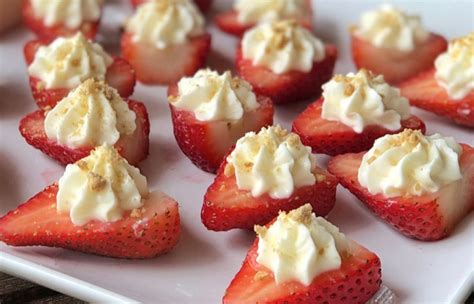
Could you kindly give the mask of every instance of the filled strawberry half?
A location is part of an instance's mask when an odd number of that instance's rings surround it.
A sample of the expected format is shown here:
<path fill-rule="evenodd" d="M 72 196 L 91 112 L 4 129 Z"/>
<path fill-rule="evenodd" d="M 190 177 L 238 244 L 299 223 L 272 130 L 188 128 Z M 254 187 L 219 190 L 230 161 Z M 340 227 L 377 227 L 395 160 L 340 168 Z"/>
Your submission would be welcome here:
<path fill-rule="evenodd" d="M 309 273 L 314 271 L 311 267 L 321 267 L 321 264 L 305 261 L 303 266 L 301 259 L 307 258 L 312 248 L 304 251 L 302 244 L 308 247 L 313 247 L 303 235 L 297 235 L 298 239 L 293 235 L 299 232 L 291 226 L 292 219 L 286 219 L 289 223 L 277 223 L 281 226 L 287 225 L 291 231 L 280 231 L 287 237 L 283 240 L 286 247 L 281 252 L 295 255 L 290 257 L 280 256 L 279 252 L 268 252 L 265 235 L 261 236 L 261 232 L 249 250 L 241 268 L 229 285 L 226 291 L 222 302 L 226 304 L 251 303 L 365 303 L 379 290 L 381 283 L 381 263 L 377 255 L 355 242 L 347 238 L 336 230 L 338 228 L 321 218 L 312 218 L 313 224 L 319 227 L 317 238 L 324 232 L 326 237 L 337 244 L 331 243 L 317 251 L 318 257 L 314 259 L 322 263 L 323 258 L 327 262 L 337 257 L 337 264 L 320 271 L 306 282 L 301 282 L 294 274 Z M 257 231 L 265 229 L 265 234 L 275 238 L 279 238 L 279 234 L 269 231 L 273 228 L 270 223 L 266 228 L 260 226 Z M 318 223 L 325 223 L 333 229 L 331 234 Z M 273 260 L 273 265 L 266 264 L 271 256 Z M 293 274 L 292 278 L 284 278 L 284 274 L 289 274 Z M 266 265 L 275 267 L 278 272 L 265 266 Z M 305 223 L 298 223 L 300 231 Z M 274 226 L 279 220 L 280 216 L 273 222 Z M 327 251 L 331 251 L 332 255 L 328 256 Z M 300 212 L 300 208 L 291 212 Z M 279 242 L 272 246 L 279 246 Z"/>
<path fill-rule="evenodd" d="M 309 29 L 312 29 L 312 19 L 313 17 L 311 1 L 309 0 L 305 0 L 303 5 L 300 8 L 295 2 L 297 1 L 291 1 L 297 8 L 298 12 L 294 14 L 287 9 L 284 5 L 278 9 L 266 3 L 256 4 L 252 7 L 248 6 L 250 11 L 241 13 L 245 15 L 254 16 L 245 18 L 254 19 L 259 17 L 263 20 L 266 18 L 265 15 L 270 15 L 277 16 L 277 19 L 284 19 L 293 18 L 299 22 L 303 26 Z M 248 30 L 258 24 L 261 20 L 250 20 L 243 22 L 239 20 L 239 12 L 235 9 L 233 9 L 228 11 L 219 13 L 214 20 L 217 26 L 223 31 L 229 34 L 237 36 L 241 36 Z M 270 11 L 273 9 L 277 9 L 274 11 Z M 241 4 L 245 6 L 245 3 Z"/>
<path fill-rule="evenodd" d="M 334 206 L 338 180 L 325 170 L 317 166 L 309 148 L 303 146 L 295 134 L 290 133 L 277 126 L 262 129 L 259 133 L 249 133 L 238 141 L 234 149 L 230 152 L 221 165 L 213 182 L 208 188 L 205 194 L 201 214 L 202 223 L 210 230 L 223 231 L 239 228 L 244 229 L 252 229 L 254 225 L 262 225 L 267 223 L 277 215 L 280 210 L 288 211 L 309 203 L 317 215 L 324 216 L 328 214 Z"/>
<path fill-rule="evenodd" d="M 362 186 L 358 179 L 359 169 L 365 152 L 339 155 L 331 159 L 327 169 L 338 178 L 340 183 L 360 199 L 362 203 L 396 230 L 409 237 L 426 241 L 438 240 L 449 235 L 464 216 L 474 209 L 474 149 L 467 145 L 462 145 L 462 152 L 459 163 L 463 179 L 452 186 L 448 185 L 442 188 L 437 192 L 420 195 L 411 195 L 392 197 L 387 197 L 381 193 L 377 194 L 370 193 L 367 188 Z"/>
<path fill-rule="evenodd" d="M 45 132 L 45 120 L 46 112 L 43 110 L 38 110 L 23 117 L 20 122 L 19 126 L 19 130 L 27 143 L 38 149 L 53 159 L 64 165 L 73 163 L 89 155 L 95 147 L 91 146 L 87 147 L 73 148 L 59 143 L 54 139 L 48 138 Z M 144 104 L 140 102 L 130 100 L 127 102 L 129 107 L 136 115 L 136 130 L 131 134 L 121 136 L 114 146 L 120 155 L 126 159 L 131 164 L 136 165 L 147 157 L 149 152 L 149 141 L 150 125 L 147 110 Z"/>
<path fill-rule="evenodd" d="M 94 39 L 98 30 L 100 20 L 101 8 L 101 4 L 97 3 L 85 3 L 82 5 L 91 6 L 89 5 L 95 6 L 81 13 L 85 13 L 99 15 L 93 17 L 93 21 L 82 20 L 81 24 L 74 24 L 69 26 L 64 23 L 71 22 L 72 19 L 76 20 L 78 18 L 69 18 L 70 20 L 57 21 L 52 25 L 48 25 L 45 18 L 39 17 L 35 11 L 34 5 L 32 4 L 33 0 L 25 0 L 23 3 L 22 13 L 23 19 L 23 23 L 41 39 L 53 39 L 62 36 L 71 36 L 78 32 L 82 32 L 87 39 Z M 57 7 L 54 6 L 58 5 L 53 1 L 50 3 L 43 1 L 42 4 L 47 6 L 42 8 L 49 14 L 58 14 L 63 15 L 70 13 L 78 14 L 80 16 L 81 12 L 78 12 L 70 6 L 66 8 L 63 7 L 62 12 L 57 12 Z M 83 6 L 81 9 L 85 9 Z M 93 14 L 92 11 L 96 11 Z"/>
<path fill-rule="evenodd" d="M 441 86 L 440 86 L 435 77 L 435 69 L 430 69 L 430 70 L 423 72 L 400 84 L 401 94 L 407 98 L 408 98 L 411 104 L 412 105 L 450 119 L 458 124 L 469 127 L 474 127 L 474 90 L 471 90 L 466 96 L 461 99 L 454 99 L 449 96 L 446 90 Z"/>
<path fill-rule="evenodd" d="M 133 67 L 136 71 L 137 79 L 144 84 L 168 84 L 176 82 L 183 76 L 192 76 L 197 70 L 205 65 L 211 42 L 211 37 L 208 33 L 198 37 L 194 37 L 184 44 L 169 47 L 165 49 L 158 49 L 152 45 L 144 43 L 134 42 L 131 34 L 125 33 L 122 38 L 121 44 L 122 46 L 122 54 Z"/>
<path fill-rule="evenodd" d="M 275 104 L 293 103 L 311 98 L 318 98 L 321 93 L 321 86 L 332 77 L 337 55 L 337 50 L 335 46 L 329 44 L 325 44 L 311 33 L 311 32 L 294 21 L 285 21 L 261 24 L 245 33 L 238 47 L 235 61 L 237 73 L 244 79 L 250 83 L 256 93 L 270 97 Z"/>
<path fill-rule="evenodd" d="M 134 68 L 140 83 L 160 85 L 176 83 L 181 77 L 193 75 L 196 71 L 205 65 L 211 44 L 211 35 L 205 31 L 205 20 L 202 14 L 190 0 L 184 1 L 148 1 L 139 6 L 133 15 L 128 19 L 121 41 L 121 49 L 123 57 L 127 59 Z"/>
<path fill-rule="evenodd" d="M 210 9 L 212 7 L 213 1 L 214 0 L 194 0 L 194 3 L 198 6 L 202 13 L 206 14 Z M 133 7 L 136 7 L 146 2 L 151 1 L 149 0 L 130 0 L 131 3 Z"/>
<path fill-rule="evenodd" d="M 401 121 L 401 128 L 397 130 L 389 130 L 381 126 L 375 125 L 365 127 L 361 133 L 357 133 L 350 127 L 338 121 L 328 120 L 321 117 L 322 109 L 323 97 L 308 106 L 293 122 L 292 131 L 299 135 L 304 144 L 311 147 L 314 153 L 319 153 L 331 155 L 335 155 L 352 152 L 360 152 L 370 149 L 376 139 L 387 134 L 396 134 L 407 128 L 410 129 L 417 129 L 425 133 L 426 129 L 425 125 L 421 119 L 413 115 L 408 118 Z"/>
<path fill-rule="evenodd" d="M 107 71 L 105 77 L 106 82 L 117 90 L 122 97 L 126 98 L 133 94 L 134 89 L 136 82 L 135 72 L 131 65 L 124 59 L 120 57 L 114 57 L 111 65 L 107 67 Z M 44 82 L 38 78 L 30 75 L 29 78 L 30 87 L 34 98 L 37 104 L 40 109 L 48 109 L 52 108 L 74 88 L 46 88 Z M 35 55 L 40 47 L 48 45 L 52 41 L 42 40 L 34 40 L 27 43 L 24 48 L 24 53 L 26 64 L 31 65 L 35 58 Z"/>
<path fill-rule="evenodd" d="M 169 106 L 171 111 L 174 135 L 179 146 L 183 153 L 198 167 L 207 172 L 215 173 L 224 159 L 229 150 L 241 136 L 250 131 L 257 131 L 261 128 L 273 124 L 273 115 L 274 111 L 272 101 L 267 97 L 257 95 L 256 100 L 259 106 L 254 110 L 245 112 L 240 120 L 234 122 L 223 120 L 206 121 L 198 120 L 194 112 L 176 107 L 171 101 Z M 178 85 L 173 85 L 169 87 L 168 96 L 171 100 L 179 96 Z M 199 102 L 205 102 L 205 99 Z"/>
<path fill-rule="evenodd" d="M 20 206 L 0 218 L 0 240 L 10 246 L 42 246 L 59 247 L 72 250 L 117 258 L 150 258 L 170 251 L 179 240 L 180 232 L 180 220 L 177 202 L 160 192 L 151 193 L 141 209 L 127 213 L 122 219 L 112 222 L 91 221 L 84 225 L 78 226 L 73 224 L 68 214 L 59 214 L 56 209 L 56 199 L 58 191 L 58 184 L 52 184 Z"/>
<path fill-rule="evenodd" d="M 228 176 L 224 173 L 228 162 L 223 162 L 218 172 L 216 177 L 207 190 L 205 195 L 201 213 L 202 222 L 209 230 L 220 231 L 226 231 L 232 229 L 253 229 L 253 225 L 263 225 L 269 222 L 277 215 L 279 211 L 289 211 L 299 207 L 307 203 L 311 204 L 315 213 L 321 216 L 325 216 L 331 211 L 335 204 L 336 192 L 338 181 L 335 177 L 322 168 L 316 168 L 313 173 L 317 176 L 317 180 L 313 185 L 303 186 L 295 189 L 290 197 L 283 199 L 273 199 L 268 193 L 254 198 L 249 190 L 240 190 L 237 184 L 235 175 Z"/>
<path fill-rule="evenodd" d="M 447 40 L 440 35 L 427 31 L 422 24 L 420 16 L 413 15 L 389 4 L 385 4 L 376 9 L 365 12 L 361 17 L 358 25 L 351 28 L 351 47 L 353 60 L 357 68 L 365 68 L 375 73 L 384 75 L 386 81 L 392 84 L 397 84 L 427 69 L 432 67 L 437 56 L 447 49 Z"/>

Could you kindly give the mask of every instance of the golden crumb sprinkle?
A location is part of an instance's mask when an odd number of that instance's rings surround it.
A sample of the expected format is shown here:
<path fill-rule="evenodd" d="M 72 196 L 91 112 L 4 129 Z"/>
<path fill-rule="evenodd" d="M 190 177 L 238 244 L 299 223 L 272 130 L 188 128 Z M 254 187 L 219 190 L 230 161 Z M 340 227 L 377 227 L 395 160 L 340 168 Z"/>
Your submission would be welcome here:
<path fill-rule="evenodd" d="M 99 192 L 105 188 L 107 184 L 107 180 L 100 175 L 93 172 L 89 172 L 87 176 L 89 189 L 92 191 L 94 191 Z"/>
<path fill-rule="evenodd" d="M 261 271 L 257 271 L 255 275 L 254 274 L 254 279 L 255 281 L 259 281 L 267 277 L 268 277 L 269 274 L 267 272 Z"/>
<path fill-rule="evenodd" d="M 289 212 L 286 216 L 290 219 L 294 220 L 294 221 L 308 225 L 311 223 L 312 217 L 313 212 L 312 207 L 309 203 L 306 204 L 300 207 Z M 284 215 L 286 213 L 281 211 L 280 215 Z"/>
<path fill-rule="evenodd" d="M 408 144 L 409 146 L 414 147 L 418 145 L 423 140 L 424 136 L 419 130 L 406 129 L 401 132 L 397 134 L 393 135 L 389 137 L 389 144 L 392 146 L 400 146 L 404 144 Z"/>
<path fill-rule="evenodd" d="M 256 232 L 259 237 L 264 237 L 267 231 L 267 228 L 265 226 L 255 225 L 254 227 L 254 231 Z"/>

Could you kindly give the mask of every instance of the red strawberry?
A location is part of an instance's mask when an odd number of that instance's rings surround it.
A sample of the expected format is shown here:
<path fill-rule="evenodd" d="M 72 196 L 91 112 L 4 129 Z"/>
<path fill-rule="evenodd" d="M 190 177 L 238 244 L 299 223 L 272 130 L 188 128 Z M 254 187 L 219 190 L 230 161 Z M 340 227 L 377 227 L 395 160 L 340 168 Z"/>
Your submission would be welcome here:
<path fill-rule="evenodd" d="M 435 72 L 435 69 L 430 69 L 400 84 L 401 94 L 410 100 L 411 105 L 427 110 L 439 115 L 447 117 L 459 124 L 471 127 L 474 127 L 474 89 L 467 96 L 460 100 L 454 100 L 449 97 L 445 89 L 438 84 L 434 76 Z"/>
<path fill-rule="evenodd" d="M 213 0 L 194 0 L 195 3 L 201 11 L 201 12 L 205 14 L 211 7 L 213 3 Z M 149 0 L 130 0 L 133 7 L 136 7 L 146 2 L 151 1 Z"/>
<path fill-rule="evenodd" d="M 56 209 L 56 198 L 58 187 L 56 183 L 49 186 L 13 211 L 0 218 L 0 241 L 12 246 L 42 246 L 59 247 L 94 254 L 117 258 L 150 258 L 170 251 L 178 242 L 180 235 L 180 219 L 178 207 L 178 203 L 161 192 L 152 192 L 142 208 L 127 213 L 121 220 L 110 222 L 91 221 L 82 226 L 75 226 L 67 213 L 59 214 Z"/>
<path fill-rule="evenodd" d="M 252 85 L 256 93 L 270 97 L 275 104 L 289 103 L 299 101 L 310 98 L 319 97 L 321 94 L 321 86 L 326 82 L 330 80 L 332 76 L 337 56 L 337 50 L 335 46 L 331 45 L 326 45 L 326 58 L 319 62 L 314 63 L 311 71 L 307 73 L 296 71 L 291 71 L 280 75 L 274 73 L 267 68 L 253 65 L 251 60 L 244 59 L 241 48 L 238 48 L 236 58 L 236 66 L 238 74 Z"/>
<path fill-rule="evenodd" d="M 226 304 L 251 303 L 285 303 L 289 304 L 304 303 L 308 304 L 325 303 L 337 304 L 348 303 L 365 303 L 379 290 L 381 282 L 381 266 L 380 259 L 373 253 L 350 239 L 350 252 L 343 256 L 340 269 L 325 272 L 316 276 L 308 287 L 297 281 L 285 282 L 280 284 L 276 284 L 272 271 L 256 262 L 258 243 L 258 237 L 249 251 L 241 268 L 232 281 L 227 289 L 222 302 Z"/>
<path fill-rule="evenodd" d="M 217 15 L 214 20 L 217 26 L 223 31 L 236 36 L 243 36 L 244 32 L 251 28 L 257 24 L 242 24 L 238 19 L 238 13 L 234 10 L 229 10 L 231 11 L 224 12 Z M 312 29 L 312 18 L 313 16 L 311 2 L 310 0 L 306 0 L 306 6 L 307 18 L 299 18 L 299 23 L 308 29 Z"/>
<path fill-rule="evenodd" d="M 379 48 L 374 46 L 369 42 L 358 37 L 354 34 L 351 35 L 352 43 L 352 54 L 354 62 L 357 68 L 366 68 L 376 74 L 383 74 L 385 81 L 395 84 L 407 79 L 433 66 L 435 58 L 447 49 L 447 42 L 445 38 L 436 34 L 431 34 L 427 41 L 416 47 L 416 49 L 410 52 L 403 52 L 396 50 L 384 48 Z"/>
<path fill-rule="evenodd" d="M 106 78 L 106 82 L 117 90 L 122 97 L 126 98 L 133 94 L 134 88 L 136 83 L 135 72 L 129 63 L 121 57 L 113 57 L 114 61 L 107 69 Z M 72 88 L 46 89 L 40 79 L 30 76 L 29 81 L 33 96 L 39 108 L 44 109 L 52 108 L 63 98 L 67 95 Z M 34 40 L 27 43 L 24 48 L 24 54 L 27 65 L 31 64 L 39 47 L 48 44 L 49 42 L 45 40 Z"/>
<path fill-rule="evenodd" d="M 51 39 L 62 36 L 70 36 L 80 31 L 89 39 L 94 39 L 96 35 L 99 25 L 99 21 L 91 22 L 83 22 L 79 27 L 74 29 L 70 29 L 65 26 L 61 24 L 53 26 L 49 26 L 45 25 L 43 20 L 36 17 L 31 4 L 31 0 L 24 0 L 22 10 L 23 20 L 24 24 L 40 38 L 45 39 Z"/>
<path fill-rule="evenodd" d="M 272 125 L 274 109 L 271 101 L 268 97 L 257 96 L 257 101 L 261 106 L 254 111 L 245 113 L 242 122 L 234 125 L 225 121 L 200 121 L 196 119 L 193 112 L 179 109 L 170 104 L 175 138 L 180 148 L 187 157 L 198 167 L 205 171 L 213 173 L 217 170 L 227 152 L 236 142 L 241 137 L 246 133 L 250 131 L 259 131 L 262 127 Z M 179 96 L 177 85 L 171 85 L 167 94 L 170 96 Z"/>
<path fill-rule="evenodd" d="M 171 46 L 165 49 L 158 49 L 153 45 L 140 42 L 134 42 L 130 33 L 124 33 L 121 40 L 122 54 L 130 63 L 135 69 L 138 80 L 145 84 L 168 84 L 176 82 L 184 76 L 191 76 L 200 68 L 204 66 L 210 49 L 211 40 L 211 36 L 207 34 L 190 39 L 187 43 Z"/>
<path fill-rule="evenodd" d="M 364 153 L 339 155 L 331 159 L 328 166 L 329 171 L 339 178 L 339 182 L 361 200 L 367 207 L 393 227 L 408 237 L 424 240 L 438 240 L 449 235 L 459 221 L 474 208 L 474 148 L 462 144 L 463 151 L 460 161 L 461 171 L 463 175 L 463 187 L 457 188 L 447 186 L 438 193 L 430 195 L 416 196 L 409 196 L 388 198 L 381 194 L 373 195 L 358 182 L 358 172 Z M 448 199 L 438 199 L 443 196 Z"/>
<path fill-rule="evenodd" d="M 377 125 L 366 127 L 361 134 L 355 132 L 352 128 L 336 121 L 330 121 L 321 117 L 323 99 L 321 98 L 311 104 L 294 120 L 292 130 L 299 135 L 303 144 L 312 147 L 313 153 L 321 153 L 330 155 L 334 155 L 352 152 L 360 152 L 370 149 L 376 139 L 387 134 L 395 134 L 401 132 L 404 128 L 419 129 L 424 134 L 426 130 L 425 125 L 422 120 L 413 115 L 409 118 L 401 122 L 402 128 L 395 131 L 391 131 Z"/>
<path fill-rule="evenodd" d="M 72 148 L 62 145 L 53 140 L 49 139 L 46 135 L 44 128 L 45 111 L 39 110 L 24 117 L 20 122 L 19 130 L 21 134 L 29 144 L 38 149 L 59 162 L 64 165 L 74 162 L 89 155 L 91 150 L 95 147 Z M 143 103 L 128 100 L 129 108 L 136 113 L 136 124 L 137 128 L 133 134 L 121 137 L 115 146 L 118 152 L 132 165 L 136 165 L 147 157 L 149 149 L 149 137 L 150 127 L 148 115 L 146 108 Z"/>
<path fill-rule="evenodd" d="M 209 230 L 220 231 L 224 231 L 236 228 L 249 229 L 253 229 L 253 225 L 262 225 L 266 224 L 278 215 L 279 211 L 289 211 L 299 207 L 307 203 L 311 204 L 314 211 L 317 215 L 324 216 L 328 214 L 334 206 L 335 202 L 336 190 L 338 182 L 336 178 L 321 168 L 316 168 L 315 172 L 316 180 L 315 184 L 301 187 L 296 189 L 288 199 L 273 199 L 268 194 L 264 194 L 258 197 L 253 197 L 249 191 L 245 190 L 240 190 L 237 185 L 235 175 L 227 176 L 224 172 L 227 163 L 225 160 L 221 165 L 214 182 L 209 187 L 205 195 L 201 215 L 202 222 Z"/>

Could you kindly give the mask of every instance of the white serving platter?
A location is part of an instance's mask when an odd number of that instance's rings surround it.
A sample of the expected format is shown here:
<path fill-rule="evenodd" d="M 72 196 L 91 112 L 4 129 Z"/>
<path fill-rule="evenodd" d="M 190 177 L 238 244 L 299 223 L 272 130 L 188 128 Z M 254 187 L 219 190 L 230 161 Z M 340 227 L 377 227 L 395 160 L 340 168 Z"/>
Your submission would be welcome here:
<path fill-rule="evenodd" d="M 83 254 L 61 249 L 35 247 L 15 248 L 0 244 L 0 270 L 32 281 L 87 301 L 98 302 L 195 303 L 219 303 L 227 286 L 239 268 L 254 237 L 252 232 L 234 231 L 219 233 L 207 231 L 199 220 L 203 194 L 214 177 L 195 168 L 180 151 L 173 136 L 170 115 L 165 96 L 166 88 L 138 85 L 133 98 L 146 103 L 151 119 L 151 142 L 150 157 L 139 166 L 147 177 L 151 189 L 162 189 L 180 202 L 183 230 L 181 241 L 170 254 L 150 260 L 121 260 Z M 357 199 L 340 186 L 336 206 L 329 216 L 330 220 L 341 228 L 347 235 L 378 254 L 382 260 L 383 282 L 394 291 L 401 301 L 407 303 L 432 303 L 461 302 L 473 288 L 474 270 L 474 214 L 466 217 L 449 238 L 436 242 L 421 242 L 406 238 L 380 221 L 359 203 Z M 12 209 L 60 177 L 63 171 L 62 167 L 27 144 L 18 132 L 19 118 L 35 109 L 27 82 L 26 68 L 22 55 L 22 46 L 34 36 L 25 29 L 18 29 L 0 37 L 0 216 Z M 356 22 L 361 13 L 376 6 L 378 1 L 333 0 L 314 2 L 316 31 L 320 37 L 337 45 L 340 52 L 336 71 L 343 73 L 353 70 L 349 50 L 348 26 Z M 397 5 L 421 15 L 426 28 L 450 38 L 461 36 L 473 30 L 474 4 L 469 1 L 427 1 L 392 1 Z M 126 0 L 120 1 L 108 1 L 101 30 L 102 41 L 109 50 L 117 46 L 119 26 L 131 10 Z M 238 40 L 219 31 L 210 22 L 209 29 L 213 36 L 213 49 L 209 63 L 212 68 L 220 70 L 232 69 L 234 49 Z M 428 133 L 440 133 L 453 136 L 460 142 L 474 144 L 474 131 L 454 125 L 443 119 L 426 112 L 414 109 L 414 113 L 420 116 L 427 124 Z M 277 108 L 275 122 L 289 128 L 293 119 L 307 104 L 301 103 L 296 105 Z M 230 5 L 230 1 L 216 1 L 215 7 L 220 10 Z M 319 164 L 325 167 L 328 157 L 317 155 Z"/>

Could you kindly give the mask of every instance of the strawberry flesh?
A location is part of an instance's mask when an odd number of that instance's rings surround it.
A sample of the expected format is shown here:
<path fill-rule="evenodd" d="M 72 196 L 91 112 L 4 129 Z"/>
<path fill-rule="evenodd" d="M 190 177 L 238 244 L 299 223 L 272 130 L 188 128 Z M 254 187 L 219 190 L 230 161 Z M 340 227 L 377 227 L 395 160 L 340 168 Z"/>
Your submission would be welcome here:
<path fill-rule="evenodd" d="M 322 91 L 321 86 L 326 82 L 330 80 L 332 76 L 337 56 L 337 50 L 335 46 L 331 45 L 326 45 L 325 50 L 326 57 L 321 61 L 314 63 L 311 71 L 307 73 L 298 71 L 292 71 L 281 74 L 276 74 L 266 67 L 253 65 L 251 60 L 243 58 L 242 50 L 239 46 L 236 56 L 236 66 L 238 74 L 252 85 L 255 93 L 270 97 L 275 104 L 292 103 L 311 98 L 316 98 L 320 96 Z"/>
<path fill-rule="evenodd" d="M 355 64 L 358 69 L 365 68 L 376 74 L 382 74 L 387 82 L 392 84 L 396 84 L 409 78 L 427 69 L 433 67 L 436 57 L 447 49 L 447 43 L 446 39 L 439 35 L 431 33 L 428 39 L 424 42 L 417 46 L 415 50 L 408 52 L 404 52 L 392 49 L 375 47 L 371 43 L 352 34 L 351 37 L 352 56 Z"/>
<path fill-rule="evenodd" d="M 24 117 L 20 122 L 19 130 L 21 134 L 29 144 L 43 152 L 63 165 L 73 163 L 89 155 L 93 147 L 72 148 L 59 144 L 55 140 L 47 138 L 44 128 L 45 111 L 39 110 Z M 147 111 L 143 103 L 129 100 L 128 102 L 129 108 L 135 112 L 136 116 L 136 129 L 132 134 L 123 136 L 119 140 L 115 145 L 116 150 L 131 164 L 136 165 L 147 157 L 149 149 L 149 139 L 150 125 Z"/>
<path fill-rule="evenodd" d="M 408 99 L 412 105 L 434 113 L 438 115 L 446 117 L 461 125 L 470 127 L 474 127 L 474 90 L 471 90 L 471 92 L 461 100 L 455 100 L 451 99 L 444 88 L 440 86 L 435 78 L 435 69 L 430 69 L 400 84 L 401 94 Z"/>
<path fill-rule="evenodd" d="M 250 249 L 240 270 L 232 281 L 227 289 L 222 302 L 226 304 L 249 303 L 305 303 L 309 304 L 324 303 L 338 304 L 347 303 L 365 303 L 379 290 L 381 282 L 381 265 L 380 260 L 375 254 L 353 241 L 349 240 L 349 253 L 342 255 L 341 268 L 323 273 L 316 276 L 308 287 L 297 281 L 293 281 L 276 284 L 272 271 L 256 262 L 258 243 L 258 237 Z"/>
<path fill-rule="evenodd" d="M 323 99 L 321 98 L 311 104 L 297 117 L 293 123 L 292 131 L 299 135 L 303 144 L 311 147 L 314 153 L 321 153 L 331 155 L 335 155 L 352 152 L 360 152 L 370 149 L 376 139 L 387 134 L 395 134 L 401 132 L 404 128 L 414 129 L 418 129 L 425 134 L 426 128 L 422 120 L 413 115 L 407 119 L 401 121 L 402 128 L 392 131 L 376 125 L 368 126 L 364 129 L 362 133 L 356 133 L 352 128 L 337 121 L 330 121 L 321 117 Z"/>
<path fill-rule="evenodd" d="M 238 122 L 233 124 L 225 121 L 200 121 L 196 119 L 194 113 L 190 111 L 179 109 L 170 104 L 175 138 L 180 148 L 187 157 L 198 167 L 205 171 L 213 173 L 217 170 L 227 152 L 236 142 L 241 137 L 246 133 L 250 131 L 259 131 L 262 127 L 272 125 L 274 112 L 272 102 L 268 97 L 257 97 L 257 101 L 260 105 L 259 108 L 249 112 L 245 112 L 243 118 Z M 172 85 L 169 89 L 168 96 L 179 96 L 177 85 Z"/>
<path fill-rule="evenodd" d="M 59 247 L 72 250 L 117 258 L 150 258 L 170 251 L 178 242 L 180 235 L 180 218 L 177 202 L 160 192 L 153 192 L 146 200 L 143 207 L 136 212 L 127 212 L 120 220 L 113 222 L 102 222 L 95 220 L 89 222 L 81 226 L 75 226 L 67 213 L 57 213 L 56 206 L 57 184 L 52 184 L 17 208 L 0 218 L 0 241 L 12 246 L 42 246 Z"/>
<path fill-rule="evenodd" d="M 325 216 L 331 211 L 335 203 L 336 190 L 338 182 L 336 178 L 321 168 L 316 168 L 314 173 L 318 180 L 312 185 L 296 188 L 290 197 L 286 199 L 273 199 L 268 194 L 264 194 L 258 197 L 253 197 L 249 190 L 242 190 L 238 188 L 235 175 L 227 176 L 224 172 L 227 162 L 223 162 L 214 181 L 209 187 L 205 195 L 201 215 L 202 223 L 210 230 L 219 231 L 224 231 L 237 228 L 246 229 L 253 229 L 254 225 L 262 225 L 266 224 L 278 215 L 279 211 L 289 211 L 308 203 L 312 205 L 314 213 L 320 216 Z"/>
<path fill-rule="evenodd" d="M 24 0 L 22 9 L 23 23 L 41 39 L 53 39 L 57 37 L 66 36 L 71 36 L 78 32 L 82 32 L 86 38 L 90 39 L 94 39 L 97 33 L 99 25 L 99 21 L 91 22 L 83 22 L 78 28 L 71 29 L 62 24 L 51 26 L 45 25 L 44 20 L 36 17 L 32 7 L 31 0 Z"/>
<path fill-rule="evenodd" d="M 211 42 L 211 36 L 207 34 L 192 38 L 185 43 L 177 45 L 170 46 L 164 49 L 158 49 L 153 45 L 146 43 L 133 41 L 132 35 L 128 33 L 124 33 L 121 41 L 122 53 L 125 59 L 132 65 L 136 72 L 136 76 L 139 81 L 145 84 L 157 84 L 161 85 L 174 83 L 179 81 L 183 76 L 191 76 L 199 69 L 205 65 L 210 48 Z"/>
<path fill-rule="evenodd" d="M 327 169 L 338 178 L 340 183 L 362 201 L 368 208 L 401 233 L 409 237 L 425 241 L 438 240 L 449 235 L 459 221 L 474 208 L 474 148 L 462 144 L 463 152 L 460 159 L 460 166 L 463 177 L 462 181 L 455 182 L 442 188 L 438 193 L 415 196 L 409 196 L 388 198 L 381 194 L 372 194 L 358 182 L 358 172 L 364 153 L 338 155 L 331 159 Z"/>

